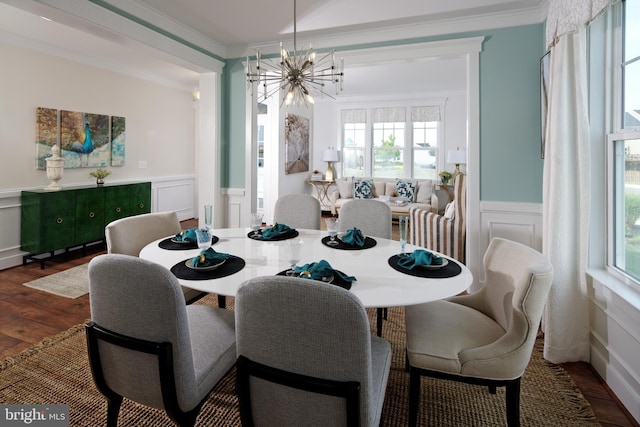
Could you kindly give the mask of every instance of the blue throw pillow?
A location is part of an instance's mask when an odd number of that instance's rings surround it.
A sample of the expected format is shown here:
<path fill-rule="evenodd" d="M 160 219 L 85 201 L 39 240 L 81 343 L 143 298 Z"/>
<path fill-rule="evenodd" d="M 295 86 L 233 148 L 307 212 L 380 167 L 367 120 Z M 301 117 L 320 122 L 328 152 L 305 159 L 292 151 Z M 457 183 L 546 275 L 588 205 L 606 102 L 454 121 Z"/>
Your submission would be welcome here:
<path fill-rule="evenodd" d="M 409 181 L 404 181 L 400 179 L 396 179 L 396 191 L 398 196 L 407 198 L 411 203 L 415 202 L 416 190 L 416 183 Z"/>
<path fill-rule="evenodd" d="M 354 198 L 365 199 L 373 198 L 373 181 L 370 179 L 354 179 Z"/>

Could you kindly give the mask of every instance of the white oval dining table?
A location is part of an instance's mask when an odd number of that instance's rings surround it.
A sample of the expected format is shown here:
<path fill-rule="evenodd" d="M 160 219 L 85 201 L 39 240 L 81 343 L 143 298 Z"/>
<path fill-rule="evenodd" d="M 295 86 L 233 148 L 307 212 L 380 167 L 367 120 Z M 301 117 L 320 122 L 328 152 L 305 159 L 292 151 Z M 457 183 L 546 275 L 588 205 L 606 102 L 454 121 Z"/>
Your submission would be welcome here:
<path fill-rule="evenodd" d="M 446 278 L 427 278 L 413 276 L 396 270 L 389 265 L 388 259 L 400 252 L 400 242 L 388 239 L 374 238 L 377 243 L 373 248 L 357 250 L 342 250 L 329 247 L 322 243 L 322 238 L 328 235 L 326 231 L 302 229 L 298 229 L 298 238 L 303 240 L 299 265 L 325 260 L 334 268 L 357 279 L 352 285 L 350 291 L 360 299 L 364 306 L 377 308 L 413 305 L 443 299 L 457 294 L 467 289 L 472 284 L 472 275 L 467 267 L 450 258 L 449 262 L 457 263 L 461 268 L 460 274 Z M 181 284 L 192 289 L 224 296 L 235 296 L 240 284 L 249 279 L 261 276 L 275 275 L 289 268 L 286 246 L 288 240 L 270 241 L 253 240 L 246 236 L 252 231 L 248 228 L 213 229 L 213 233 L 219 240 L 213 245 L 214 251 L 227 253 L 242 258 L 246 264 L 240 271 L 225 277 L 203 280 L 189 280 L 179 279 Z M 170 250 L 159 248 L 159 242 L 165 239 L 159 239 L 145 246 L 140 253 L 139 257 L 162 265 L 169 269 L 176 264 L 196 256 L 201 249 Z M 407 244 L 406 249 L 408 253 L 416 247 Z"/>

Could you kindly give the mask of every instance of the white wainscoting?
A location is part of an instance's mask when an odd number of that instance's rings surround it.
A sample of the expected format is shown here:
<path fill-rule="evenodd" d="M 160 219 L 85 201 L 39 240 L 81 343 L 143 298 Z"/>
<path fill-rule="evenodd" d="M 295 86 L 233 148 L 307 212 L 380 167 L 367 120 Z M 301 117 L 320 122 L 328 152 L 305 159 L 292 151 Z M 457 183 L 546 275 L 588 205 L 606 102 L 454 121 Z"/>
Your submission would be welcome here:
<path fill-rule="evenodd" d="M 151 197 L 152 207 L 151 212 L 168 211 L 173 210 L 177 212 L 180 220 L 195 218 L 195 176 L 168 177 L 122 182 L 109 181 L 112 183 L 125 184 L 129 182 L 152 181 L 152 193 Z M 21 189 L 0 191 L 0 270 L 22 264 L 22 258 L 25 253 L 20 248 L 21 202 Z M 83 186 L 80 184 L 68 184 L 69 188 Z M 23 190 L 33 190 L 33 188 L 26 188 Z"/>
<path fill-rule="evenodd" d="M 21 200 L 21 190 L 12 190 L 0 192 L 0 269 L 5 269 L 22 263 L 22 257 L 23 253 L 20 249 Z"/>
<path fill-rule="evenodd" d="M 640 351 L 640 291 L 630 286 L 618 281 L 604 270 L 589 270 L 588 276 L 589 310 L 590 324 L 591 364 L 635 419 L 640 423 L 640 359 L 638 355 Z"/>
<path fill-rule="evenodd" d="M 246 193 L 244 189 L 234 188 L 228 188 L 223 191 L 223 193 L 226 197 L 227 205 L 226 211 L 227 215 L 226 222 L 226 227 L 244 227 L 248 226 L 248 216 L 249 208 L 247 208 L 248 201 L 246 199 Z"/>
<path fill-rule="evenodd" d="M 181 221 L 188 219 L 195 218 L 197 215 L 194 207 L 196 198 L 195 191 L 195 180 L 192 176 L 191 178 L 164 178 L 160 180 L 152 181 L 152 212 L 175 211 Z"/>
<path fill-rule="evenodd" d="M 472 236 L 477 235 L 479 239 L 478 245 L 469 245 L 479 251 L 473 258 L 479 260 L 480 265 L 472 272 L 479 277 L 474 283 L 484 283 L 483 270 L 481 264 L 482 257 L 492 238 L 499 237 L 519 242 L 538 250 L 542 251 L 542 204 L 503 202 L 480 202 L 480 229 L 478 233 L 471 233 Z"/>

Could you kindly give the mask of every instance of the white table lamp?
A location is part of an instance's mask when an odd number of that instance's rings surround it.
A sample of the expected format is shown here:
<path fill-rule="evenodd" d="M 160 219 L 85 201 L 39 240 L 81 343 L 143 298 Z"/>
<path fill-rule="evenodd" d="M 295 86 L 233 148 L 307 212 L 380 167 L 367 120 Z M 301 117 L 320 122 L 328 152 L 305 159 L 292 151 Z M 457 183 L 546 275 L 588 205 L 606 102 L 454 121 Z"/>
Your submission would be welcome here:
<path fill-rule="evenodd" d="M 447 163 L 454 164 L 456 167 L 452 177 L 454 177 L 460 173 L 460 164 L 466 164 L 467 160 L 467 155 L 466 151 L 457 149 L 458 150 L 452 150 L 448 151 L 447 159 Z"/>
<path fill-rule="evenodd" d="M 334 162 L 338 162 L 340 159 L 340 151 L 335 150 L 330 147 L 330 148 L 322 152 L 322 161 L 328 162 L 328 165 L 325 177 L 326 180 L 333 181 L 335 178 L 335 173 L 332 164 Z"/>

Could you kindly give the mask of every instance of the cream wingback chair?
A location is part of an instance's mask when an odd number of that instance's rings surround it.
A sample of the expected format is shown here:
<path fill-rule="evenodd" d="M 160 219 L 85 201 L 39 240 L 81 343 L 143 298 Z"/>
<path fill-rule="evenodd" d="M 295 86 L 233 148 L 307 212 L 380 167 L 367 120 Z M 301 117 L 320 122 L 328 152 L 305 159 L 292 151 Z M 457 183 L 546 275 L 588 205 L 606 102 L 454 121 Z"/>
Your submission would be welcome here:
<path fill-rule="evenodd" d="M 233 311 L 202 305 L 186 305 L 178 281 L 170 271 L 155 263 L 128 255 L 106 254 L 93 258 L 89 264 L 89 286 L 91 321 L 86 327 L 89 361 L 95 383 L 99 391 L 108 399 L 107 426 L 113 427 L 117 425 L 119 410 L 124 397 L 144 405 L 165 410 L 169 417 L 180 426 L 193 426 L 202 405 L 215 386 L 235 364 L 235 320 Z"/>
<path fill-rule="evenodd" d="M 484 257 L 485 285 L 475 294 L 454 297 L 447 300 L 406 307 L 407 362 L 410 373 L 409 408 L 409 426 L 415 426 L 417 422 L 420 397 L 420 376 L 427 376 L 489 386 L 493 393 L 497 386 L 506 386 L 506 417 L 508 426 L 519 426 L 520 380 L 529 362 L 543 311 L 552 283 L 552 267 L 548 259 L 538 252 L 522 244 L 495 237 L 490 243 Z M 429 396 L 435 400 L 439 396 Z"/>
<path fill-rule="evenodd" d="M 254 278 L 242 284 L 237 293 L 235 302 L 237 351 L 237 388 L 242 426 L 350 426 L 377 427 L 380 422 L 392 354 L 390 344 L 385 339 L 371 335 L 368 318 L 361 301 L 349 291 L 339 287 L 305 279 L 279 276 Z"/>
<path fill-rule="evenodd" d="M 307 194 L 290 194 L 279 197 L 276 202 L 274 209 L 274 222 L 287 225 L 294 228 L 309 229 L 319 230 L 321 227 L 321 206 L 319 201 L 314 197 Z"/>
<path fill-rule="evenodd" d="M 412 244 L 436 251 L 452 257 L 462 263 L 466 263 L 466 215 L 467 207 L 466 174 L 458 174 L 454 179 L 454 199 L 448 212 L 442 215 L 420 208 L 412 208 L 409 212 L 410 240 Z"/>
<path fill-rule="evenodd" d="M 141 250 L 149 243 L 155 240 L 181 232 L 181 226 L 176 212 L 170 211 L 168 212 L 161 212 L 144 214 L 122 218 L 111 222 L 105 228 L 105 235 L 108 254 L 122 254 L 138 257 Z M 183 286 L 184 297 L 187 303 L 194 302 L 206 294 Z"/>

